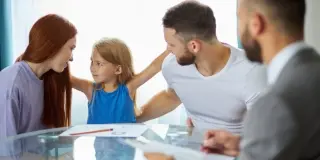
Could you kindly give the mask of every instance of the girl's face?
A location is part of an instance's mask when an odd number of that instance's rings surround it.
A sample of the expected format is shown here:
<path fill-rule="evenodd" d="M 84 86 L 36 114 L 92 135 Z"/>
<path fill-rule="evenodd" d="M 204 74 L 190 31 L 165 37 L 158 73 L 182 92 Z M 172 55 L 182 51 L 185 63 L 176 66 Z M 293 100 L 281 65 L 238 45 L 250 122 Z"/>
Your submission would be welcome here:
<path fill-rule="evenodd" d="M 115 81 L 117 77 L 121 72 L 120 66 L 118 65 L 113 64 L 104 59 L 99 53 L 96 49 L 94 49 L 91 58 L 91 65 L 90 67 L 91 73 L 95 82 L 98 83 L 107 83 L 113 81 Z"/>

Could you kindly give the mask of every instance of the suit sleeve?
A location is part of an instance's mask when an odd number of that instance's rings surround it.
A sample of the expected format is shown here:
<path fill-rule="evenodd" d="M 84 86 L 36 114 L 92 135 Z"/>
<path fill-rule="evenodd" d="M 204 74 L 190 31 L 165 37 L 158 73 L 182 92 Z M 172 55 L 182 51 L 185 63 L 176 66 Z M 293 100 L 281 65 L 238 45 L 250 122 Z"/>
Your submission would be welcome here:
<path fill-rule="evenodd" d="M 269 94 L 258 100 L 252 109 L 248 112 L 245 120 L 244 129 L 243 135 L 240 148 L 241 148 L 239 160 L 243 160 L 293 160 L 297 159 L 297 155 L 299 152 L 298 148 L 299 146 L 299 135 L 298 125 L 291 111 L 285 102 L 278 97 Z"/>

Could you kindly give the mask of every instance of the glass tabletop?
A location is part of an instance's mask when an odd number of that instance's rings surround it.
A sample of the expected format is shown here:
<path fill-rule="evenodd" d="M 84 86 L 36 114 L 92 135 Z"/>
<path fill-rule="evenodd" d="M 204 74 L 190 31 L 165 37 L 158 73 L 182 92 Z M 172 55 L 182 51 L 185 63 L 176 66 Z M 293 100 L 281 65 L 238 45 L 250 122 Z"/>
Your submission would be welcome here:
<path fill-rule="evenodd" d="M 60 128 L 58 129 L 53 129 L 29 133 L 12 137 L 5 141 L 0 142 L 0 160 L 12 159 L 17 160 L 41 159 L 48 160 L 60 159 L 67 160 L 81 159 L 88 160 L 105 160 L 109 159 L 116 160 L 142 160 L 144 159 L 142 151 L 132 147 L 123 142 L 123 138 L 89 137 L 64 137 L 58 136 L 63 132 L 69 128 Z M 147 125 L 148 129 L 137 139 L 141 139 L 160 142 L 189 148 L 200 151 L 201 143 L 203 139 L 204 132 L 189 128 L 185 126 L 169 125 L 164 125 L 159 124 L 155 125 Z"/>

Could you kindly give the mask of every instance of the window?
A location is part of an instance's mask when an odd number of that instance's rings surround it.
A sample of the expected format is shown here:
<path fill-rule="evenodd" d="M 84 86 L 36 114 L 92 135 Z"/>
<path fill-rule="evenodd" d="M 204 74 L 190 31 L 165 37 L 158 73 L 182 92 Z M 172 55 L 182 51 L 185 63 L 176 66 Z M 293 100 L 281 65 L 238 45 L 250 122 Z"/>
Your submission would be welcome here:
<path fill-rule="evenodd" d="M 91 51 L 93 43 L 97 40 L 103 37 L 116 37 L 125 41 L 132 51 L 136 73 L 141 71 L 167 47 L 163 37 L 162 18 L 168 8 L 182 1 L 183 0 L 136 0 L 132 1 L 126 0 L 94 0 L 90 1 L 74 0 L 14 0 L 13 7 L 13 18 L 14 52 L 16 57 L 23 52 L 27 44 L 29 30 L 34 22 L 40 17 L 49 13 L 55 13 L 65 17 L 75 24 L 79 32 L 77 39 L 77 47 L 74 52 L 74 61 L 72 62 L 71 69 L 72 74 L 83 78 L 92 79 L 89 68 Z M 217 35 L 219 40 L 230 44 L 237 47 L 236 14 L 236 0 L 200 0 L 200 2 L 208 5 L 213 9 L 217 22 Z M 166 88 L 166 83 L 161 73 L 144 85 L 138 90 L 137 104 L 140 106 L 148 101 L 154 95 L 158 92 Z M 86 98 L 82 93 L 75 91 L 73 97 L 72 124 L 78 124 L 85 123 L 87 118 L 87 102 Z M 180 106 L 177 110 L 153 122 L 177 124 L 184 123 L 186 116 L 183 108 Z"/>

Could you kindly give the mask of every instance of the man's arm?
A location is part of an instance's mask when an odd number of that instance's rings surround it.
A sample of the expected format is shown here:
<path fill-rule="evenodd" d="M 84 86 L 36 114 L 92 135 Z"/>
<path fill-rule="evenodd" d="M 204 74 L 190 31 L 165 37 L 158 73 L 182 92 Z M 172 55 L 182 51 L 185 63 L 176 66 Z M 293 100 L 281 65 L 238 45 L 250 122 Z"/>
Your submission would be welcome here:
<path fill-rule="evenodd" d="M 157 118 L 173 110 L 178 107 L 181 103 L 181 102 L 179 98 L 173 89 L 169 88 L 169 89 L 162 91 L 156 95 L 146 104 L 141 108 L 141 113 L 137 118 L 137 122 L 144 122 L 152 119 Z"/>
<path fill-rule="evenodd" d="M 161 66 L 164 60 L 169 53 L 170 52 L 166 50 L 161 54 L 154 60 L 152 62 L 148 67 L 141 72 L 135 76 L 134 76 L 132 80 L 130 80 L 127 84 L 128 89 L 132 97 L 136 92 L 137 88 L 138 88 L 149 80 L 159 72 L 161 71 Z"/>
<path fill-rule="evenodd" d="M 298 123 L 292 114 L 290 108 L 281 98 L 276 95 L 272 95 L 269 93 L 257 101 L 254 107 L 247 114 L 246 120 L 245 120 L 243 136 L 241 140 L 240 156 L 239 159 L 242 160 L 281 160 L 288 159 L 293 160 L 297 159 L 299 152 L 301 140 L 304 137 L 299 137 L 299 132 Z"/>

